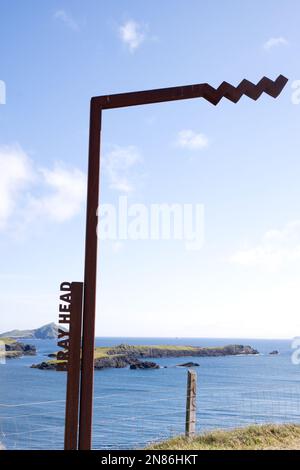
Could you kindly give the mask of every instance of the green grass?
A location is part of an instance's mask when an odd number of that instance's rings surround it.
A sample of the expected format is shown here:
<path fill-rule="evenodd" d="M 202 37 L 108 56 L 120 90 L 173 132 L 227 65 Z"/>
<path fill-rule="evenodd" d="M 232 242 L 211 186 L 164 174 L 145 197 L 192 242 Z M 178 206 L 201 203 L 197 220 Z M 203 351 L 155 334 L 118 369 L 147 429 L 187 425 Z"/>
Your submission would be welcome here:
<path fill-rule="evenodd" d="M 108 356 L 108 351 L 113 348 L 106 347 L 96 347 L 94 351 L 94 355 L 95 359 L 103 358 Z"/>
<path fill-rule="evenodd" d="M 142 350 L 140 351 L 151 349 L 159 350 L 161 349 L 176 350 L 174 351 L 181 350 L 190 350 L 192 351 L 200 349 L 197 347 L 192 346 L 188 346 L 180 345 L 181 346 L 175 345 L 142 345 L 140 346 L 131 346 L 136 350 Z"/>
<path fill-rule="evenodd" d="M 95 355 L 95 359 L 110 357 L 121 355 L 125 352 L 133 351 L 138 353 L 139 352 L 144 352 L 150 349 L 155 350 L 163 350 L 180 351 L 185 350 L 194 351 L 199 349 L 197 347 L 189 346 L 185 346 L 163 345 L 151 345 L 139 346 L 131 345 L 133 346 L 124 345 L 124 351 L 120 350 L 119 352 L 114 354 L 110 354 L 110 351 L 114 350 L 119 348 L 119 346 L 113 347 L 95 347 L 94 353 Z M 216 347 L 211 349 L 217 349 Z"/>
<path fill-rule="evenodd" d="M 151 349 L 155 351 L 165 350 L 174 351 L 189 351 L 193 352 L 199 350 L 199 347 L 189 346 L 163 345 L 119 345 L 115 347 L 96 347 L 95 350 L 98 354 L 105 355 L 110 351 L 115 350 L 119 350 L 118 354 L 122 354 L 124 352 L 128 352 L 132 351 L 137 353 L 140 352 L 142 353 Z M 221 348 L 210 348 L 213 349 L 223 349 Z M 209 347 L 204 349 L 210 349 Z"/>
<path fill-rule="evenodd" d="M 289 424 L 275 425 L 258 425 L 235 429 L 230 431 L 226 431 L 220 430 L 198 435 L 190 439 L 181 436 L 159 443 L 153 445 L 148 449 L 159 450 L 248 450 L 271 449 L 300 449 L 300 425 Z"/>
<path fill-rule="evenodd" d="M 198 347 L 188 346 L 164 345 L 121 345 L 114 347 L 95 347 L 95 359 L 117 356 L 131 351 L 137 353 L 145 353 L 150 350 L 158 351 L 162 350 L 177 351 L 189 351 L 193 352 L 198 350 Z M 111 351 L 115 350 L 119 351 L 113 354 L 112 355 Z"/>
<path fill-rule="evenodd" d="M 11 338 L 5 337 L 1 338 L 0 337 L 0 341 L 3 343 L 7 344 L 11 344 L 16 342 L 16 340 Z"/>

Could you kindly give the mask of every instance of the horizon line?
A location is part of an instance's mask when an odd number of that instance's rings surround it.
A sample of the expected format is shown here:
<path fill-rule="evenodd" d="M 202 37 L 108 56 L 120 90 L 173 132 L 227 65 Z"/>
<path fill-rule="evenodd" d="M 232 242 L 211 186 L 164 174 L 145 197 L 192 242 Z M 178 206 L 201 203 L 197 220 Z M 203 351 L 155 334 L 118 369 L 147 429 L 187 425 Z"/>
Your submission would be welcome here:
<path fill-rule="evenodd" d="M 95 334 L 95 338 L 117 338 L 140 339 L 147 339 L 151 338 L 156 339 L 222 339 L 220 340 L 227 339 L 239 339 L 262 340 L 291 340 L 298 336 L 288 337 L 281 337 L 283 338 L 275 337 L 253 337 L 241 336 L 243 337 L 237 336 L 228 336 L 224 337 L 218 336 L 215 337 L 211 336 L 131 336 L 125 335 L 121 336 L 103 335 L 100 336 Z"/>

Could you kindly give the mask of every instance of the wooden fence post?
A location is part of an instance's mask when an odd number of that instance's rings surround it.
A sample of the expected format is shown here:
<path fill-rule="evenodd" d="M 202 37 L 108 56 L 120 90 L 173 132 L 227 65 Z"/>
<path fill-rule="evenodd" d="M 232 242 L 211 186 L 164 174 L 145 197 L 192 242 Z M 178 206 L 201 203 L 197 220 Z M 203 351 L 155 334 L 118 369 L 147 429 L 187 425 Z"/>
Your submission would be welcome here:
<path fill-rule="evenodd" d="M 197 378 L 197 373 L 193 370 L 188 370 L 187 381 L 187 389 L 186 412 L 186 422 L 185 435 L 189 438 L 195 436 L 196 426 L 196 400 Z"/>

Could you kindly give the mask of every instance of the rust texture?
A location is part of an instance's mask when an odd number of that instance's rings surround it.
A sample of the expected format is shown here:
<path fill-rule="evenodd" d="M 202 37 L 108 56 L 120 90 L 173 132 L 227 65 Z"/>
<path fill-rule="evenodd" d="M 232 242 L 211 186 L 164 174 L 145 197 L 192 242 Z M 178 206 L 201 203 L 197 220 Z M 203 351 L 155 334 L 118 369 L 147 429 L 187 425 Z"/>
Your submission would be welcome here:
<path fill-rule="evenodd" d="M 274 98 L 280 94 L 289 79 L 280 74 L 275 81 L 264 76 L 256 85 L 245 79 L 236 87 L 224 81 L 217 89 L 206 83 L 183 86 L 134 92 L 117 94 L 95 97 L 91 99 L 99 108 L 108 109 L 148 104 L 186 99 L 199 98 L 204 98 L 212 104 L 217 105 L 223 97 L 235 103 L 244 95 L 254 100 L 258 99 L 263 92 Z"/>

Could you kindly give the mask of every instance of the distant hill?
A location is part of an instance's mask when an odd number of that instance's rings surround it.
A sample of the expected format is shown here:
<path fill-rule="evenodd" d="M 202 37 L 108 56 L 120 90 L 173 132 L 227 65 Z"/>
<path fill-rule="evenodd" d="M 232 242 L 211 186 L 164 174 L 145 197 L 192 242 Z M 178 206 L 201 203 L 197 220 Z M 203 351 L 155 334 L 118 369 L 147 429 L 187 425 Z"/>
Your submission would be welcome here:
<path fill-rule="evenodd" d="M 58 326 L 53 322 L 39 328 L 30 330 L 13 330 L 0 334 L 0 338 L 24 338 L 29 339 L 27 338 L 34 339 L 56 339 L 58 335 Z M 62 327 L 59 328 L 63 329 Z"/>

